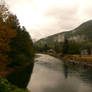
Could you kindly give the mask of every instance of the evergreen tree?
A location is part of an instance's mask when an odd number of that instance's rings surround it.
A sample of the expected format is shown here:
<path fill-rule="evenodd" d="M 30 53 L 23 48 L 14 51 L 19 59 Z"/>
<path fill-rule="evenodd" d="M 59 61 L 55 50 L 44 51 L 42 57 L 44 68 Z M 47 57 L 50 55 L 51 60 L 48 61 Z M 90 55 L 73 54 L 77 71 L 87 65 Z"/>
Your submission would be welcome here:
<path fill-rule="evenodd" d="M 11 51 L 9 56 L 11 60 L 10 59 L 11 63 L 9 63 L 13 66 L 20 65 L 24 65 L 26 63 L 32 62 L 32 60 L 34 56 L 34 52 L 33 43 L 29 34 L 26 30 L 25 27 L 21 27 L 23 28 L 18 28 L 17 31 L 16 36 L 12 41 L 10 45 L 12 49 L 12 51 Z"/>
<path fill-rule="evenodd" d="M 62 52 L 64 54 L 68 54 L 69 48 L 69 42 L 67 38 L 64 39 L 64 40 Z"/>
<path fill-rule="evenodd" d="M 45 44 L 43 48 L 43 51 L 45 51 L 49 50 L 49 48 L 47 44 Z"/>
<path fill-rule="evenodd" d="M 68 53 L 71 54 L 80 54 L 80 48 L 81 50 L 80 45 L 80 44 L 76 42 L 72 41 L 73 42 L 69 42 L 69 48 Z"/>

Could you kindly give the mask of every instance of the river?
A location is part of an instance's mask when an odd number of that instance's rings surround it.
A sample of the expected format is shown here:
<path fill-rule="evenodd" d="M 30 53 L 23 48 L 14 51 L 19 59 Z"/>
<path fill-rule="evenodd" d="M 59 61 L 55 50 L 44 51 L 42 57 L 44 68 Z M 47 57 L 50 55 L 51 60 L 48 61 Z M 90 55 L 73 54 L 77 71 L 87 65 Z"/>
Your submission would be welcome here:
<path fill-rule="evenodd" d="M 75 65 L 67 64 L 66 65 L 63 61 L 48 55 L 42 54 L 37 54 L 37 57 L 35 59 L 35 63 L 32 76 L 28 85 L 28 87 L 27 87 L 30 92 L 92 92 L 92 68 L 88 68 Z"/>

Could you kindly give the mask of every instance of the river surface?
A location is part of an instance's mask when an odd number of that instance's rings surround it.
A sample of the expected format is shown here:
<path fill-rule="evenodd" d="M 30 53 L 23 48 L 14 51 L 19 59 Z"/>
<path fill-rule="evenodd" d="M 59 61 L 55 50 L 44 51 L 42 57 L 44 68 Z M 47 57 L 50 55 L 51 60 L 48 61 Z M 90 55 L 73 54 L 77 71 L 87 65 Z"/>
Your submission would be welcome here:
<path fill-rule="evenodd" d="M 27 88 L 28 88 L 30 92 L 92 92 L 92 68 L 81 67 L 76 65 L 67 64 L 66 65 L 63 61 L 48 55 L 41 54 L 37 54 L 37 57 L 35 59 L 35 63 L 32 76 L 29 83 Z"/>

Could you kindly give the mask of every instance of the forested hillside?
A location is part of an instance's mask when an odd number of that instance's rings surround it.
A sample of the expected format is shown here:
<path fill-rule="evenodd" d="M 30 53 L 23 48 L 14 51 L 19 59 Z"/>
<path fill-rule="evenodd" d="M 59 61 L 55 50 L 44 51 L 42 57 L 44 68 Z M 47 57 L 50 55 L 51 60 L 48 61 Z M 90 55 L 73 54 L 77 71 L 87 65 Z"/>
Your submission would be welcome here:
<path fill-rule="evenodd" d="M 73 30 L 65 32 L 63 32 L 47 37 L 40 40 L 35 43 L 36 48 L 38 48 L 40 50 L 45 48 L 50 49 L 55 49 L 53 50 L 58 49 L 60 52 L 63 47 L 63 44 L 66 38 L 70 43 L 70 45 L 71 46 L 73 46 L 69 48 L 73 48 L 74 45 L 80 45 L 76 47 L 78 47 L 79 48 L 80 46 L 80 50 L 81 49 L 86 48 L 90 48 L 91 50 L 92 46 L 92 20 L 90 20 L 82 24 L 78 27 Z M 70 42 L 74 42 L 75 43 L 72 43 Z"/>
<path fill-rule="evenodd" d="M 37 44 L 44 43 L 42 44 L 46 43 L 50 43 L 48 44 L 52 43 L 51 44 L 55 42 L 63 42 L 64 41 L 64 37 L 67 37 L 69 41 L 70 40 L 74 40 L 79 41 L 80 38 L 80 41 L 86 41 L 84 40 L 92 41 L 92 20 L 90 20 L 82 24 L 78 27 L 73 30 L 65 32 L 63 32 L 50 36 L 47 37 L 40 40 L 35 43 L 39 43 Z"/>

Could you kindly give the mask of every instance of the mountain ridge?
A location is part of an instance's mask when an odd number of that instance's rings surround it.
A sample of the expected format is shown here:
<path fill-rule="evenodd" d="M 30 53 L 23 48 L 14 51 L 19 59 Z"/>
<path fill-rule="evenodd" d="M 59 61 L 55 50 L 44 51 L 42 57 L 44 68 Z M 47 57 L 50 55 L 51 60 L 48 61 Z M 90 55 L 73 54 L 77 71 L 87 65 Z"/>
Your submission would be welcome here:
<path fill-rule="evenodd" d="M 43 38 L 37 41 L 36 44 L 54 44 L 56 42 L 63 42 L 65 37 L 67 37 L 69 41 L 70 40 L 74 40 L 78 42 L 91 41 L 92 41 L 92 20 L 88 20 L 90 21 L 87 21 L 83 23 L 76 28 L 72 30 L 64 32 L 59 33 L 49 36 L 45 38 Z"/>

